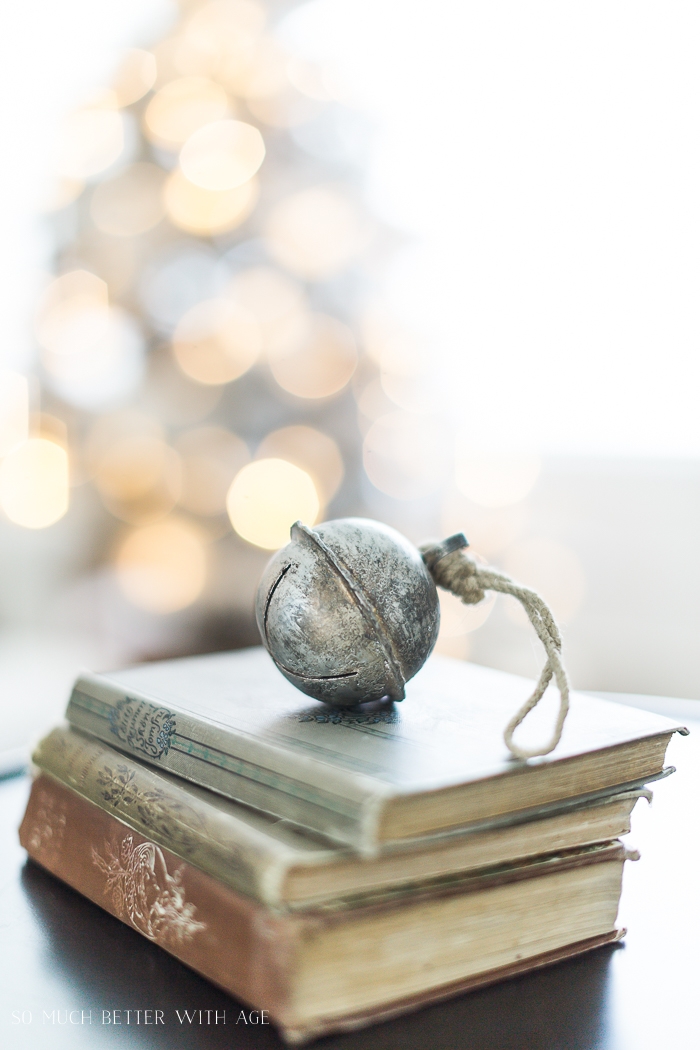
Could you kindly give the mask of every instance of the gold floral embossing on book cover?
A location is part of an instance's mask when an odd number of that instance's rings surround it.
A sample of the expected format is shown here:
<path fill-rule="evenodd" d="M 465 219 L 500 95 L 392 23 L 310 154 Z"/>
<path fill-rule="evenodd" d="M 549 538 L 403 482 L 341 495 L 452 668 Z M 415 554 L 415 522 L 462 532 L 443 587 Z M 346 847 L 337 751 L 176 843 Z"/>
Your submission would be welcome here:
<path fill-rule="evenodd" d="M 182 877 L 182 868 L 176 868 L 170 875 L 162 849 L 150 842 L 134 843 L 134 835 L 127 835 L 119 842 L 105 840 L 102 850 L 91 848 L 93 862 L 105 877 L 105 894 L 109 895 L 117 916 L 132 925 L 147 937 L 161 944 L 184 944 L 198 932 L 205 929 L 205 924 L 196 920 L 196 907 L 186 900 Z"/>

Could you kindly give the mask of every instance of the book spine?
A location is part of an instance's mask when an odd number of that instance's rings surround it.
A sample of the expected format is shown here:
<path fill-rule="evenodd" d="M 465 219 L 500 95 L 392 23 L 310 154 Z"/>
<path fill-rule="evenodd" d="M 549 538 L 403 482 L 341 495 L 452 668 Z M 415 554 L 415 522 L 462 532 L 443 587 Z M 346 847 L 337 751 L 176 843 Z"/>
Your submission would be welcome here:
<path fill-rule="evenodd" d="M 134 829 L 233 888 L 272 907 L 281 907 L 284 876 L 296 855 L 282 844 L 252 828 L 233 814 L 223 812 L 200 796 L 198 792 L 115 750 L 95 739 L 86 737 L 68 728 L 59 727 L 40 742 L 33 756 L 36 765 L 101 808 L 126 822 Z"/>
<path fill-rule="evenodd" d="M 34 782 L 20 832 L 20 843 L 37 863 L 108 912 L 222 988 L 258 1010 L 268 1011 L 271 1019 L 283 1024 L 289 1012 L 290 984 L 299 939 L 305 927 L 302 920 L 272 914 L 156 844 L 48 776 L 40 775 Z"/>
<path fill-rule="evenodd" d="M 313 763 L 276 744 L 238 732 L 224 731 L 222 727 L 169 707 L 165 707 L 136 692 L 128 694 L 99 675 L 85 675 L 76 682 L 65 715 L 71 725 L 138 758 L 270 815 L 293 822 L 332 841 L 372 856 L 378 849 L 378 829 L 385 801 L 394 791 L 368 777 L 325 763 Z"/>

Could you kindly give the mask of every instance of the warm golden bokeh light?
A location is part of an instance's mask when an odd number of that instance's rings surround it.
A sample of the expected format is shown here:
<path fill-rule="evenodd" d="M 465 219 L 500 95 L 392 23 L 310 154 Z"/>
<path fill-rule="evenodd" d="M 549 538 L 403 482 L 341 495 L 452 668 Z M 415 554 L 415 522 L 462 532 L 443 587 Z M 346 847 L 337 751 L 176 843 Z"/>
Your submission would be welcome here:
<path fill-rule="evenodd" d="M 179 149 L 194 132 L 213 121 L 219 121 L 229 113 L 230 105 L 226 91 L 218 84 L 206 77 L 191 76 L 176 79 L 162 87 L 149 102 L 144 115 L 144 131 L 149 140 L 158 146 L 173 151 Z"/>
<path fill-rule="evenodd" d="M 266 226 L 266 234 L 270 250 L 274 258 L 294 274 L 312 280 L 319 280 L 337 273 L 362 251 L 367 242 L 367 226 L 355 206 L 342 191 L 333 186 L 317 186 L 294 194 L 284 199 L 273 209 Z"/>
<path fill-rule="evenodd" d="M 244 374 L 255 362 L 260 352 L 261 340 L 259 326 L 253 317 L 228 299 L 211 299 L 198 304 L 187 312 L 177 324 L 173 337 L 173 351 L 178 364 L 186 375 L 200 383 L 216 385 L 230 382 Z"/>
<path fill-rule="evenodd" d="M 239 65 L 237 70 L 229 69 L 227 84 L 235 94 L 246 99 L 249 111 L 260 121 L 274 127 L 291 127 L 313 118 L 321 108 L 319 101 L 301 92 L 291 83 L 288 72 L 290 63 L 289 53 L 278 40 L 263 37 L 259 41 L 249 63 Z"/>
<path fill-rule="evenodd" d="M 255 177 L 233 190 L 210 191 L 194 185 L 184 175 L 180 169 L 176 168 L 166 182 L 164 193 L 164 204 L 169 219 L 175 226 L 192 233 L 206 236 L 230 231 L 238 226 L 248 218 L 257 203 L 259 195 L 259 183 Z"/>
<path fill-rule="evenodd" d="M 330 316 L 319 314 L 308 314 L 296 333 L 294 339 L 276 341 L 273 346 L 268 347 L 268 359 L 274 378 L 283 389 L 295 396 L 310 399 L 329 397 L 339 392 L 351 379 L 357 363 L 357 350 L 354 338 L 349 328 Z"/>
<path fill-rule="evenodd" d="M 159 90 L 172 81 L 179 79 L 183 76 L 196 75 L 202 75 L 209 78 L 214 70 L 210 68 L 192 68 L 186 67 L 179 61 L 180 57 L 182 40 L 180 34 L 166 37 L 155 43 L 152 49 L 156 62 L 157 73 L 154 88 Z"/>
<path fill-rule="evenodd" d="M 179 455 L 157 435 L 137 431 L 130 434 L 124 434 L 105 448 L 97 460 L 94 481 L 106 508 L 116 517 L 133 524 L 146 524 L 161 519 L 172 510 L 179 498 L 181 490 L 181 469 Z"/>
<path fill-rule="evenodd" d="M 531 492 L 541 472 L 541 459 L 536 455 L 525 452 L 472 451 L 469 446 L 458 442 L 455 463 L 455 483 L 458 489 L 476 504 L 489 508 L 503 507 L 520 502 Z"/>
<path fill-rule="evenodd" d="M 466 605 L 456 596 L 449 592 L 440 589 L 438 592 L 440 604 L 440 638 L 453 638 L 473 632 L 482 626 L 489 617 L 493 609 L 496 598 L 494 592 L 489 592 L 483 600 L 475 605 Z"/>
<path fill-rule="evenodd" d="M 232 482 L 227 498 L 227 510 L 234 529 L 242 538 L 259 547 L 270 550 L 276 549 L 288 542 L 290 526 L 298 519 L 311 526 L 316 520 L 321 506 L 312 478 L 304 470 L 282 459 L 272 458 L 254 461 L 243 468 Z"/>
<path fill-rule="evenodd" d="M 319 63 L 308 61 L 295 54 L 286 59 L 285 69 L 288 79 L 294 88 L 309 98 L 321 102 L 328 102 L 336 100 L 341 91 L 336 81 L 329 70 Z"/>
<path fill-rule="evenodd" d="M 291 313 L 299 310 L 303 303 L 304 297 L 303 290 L 297 282 L 271 267 L 263 266 L 257 266 L 239 271 L 232 280 L 229 287 L 229 293 L 232 299 L 247 311 L 253 315 L 266 332 L 274 334 L 275 324 Z"/>
<path fill-rule="evenodd" d="M 107 237 L 86 222 L 87 228 L 81 242 L 81 260 L 95 272 L 100 274 L 109 287 L 109 299 L 113 301 L 123 298 L 130 298 L 134 287 L 134 282 L 138 280 L 139 268 L 143 257 L 142 252 L 143 245 L 135 238 L 119 237 Z M 141 304 L 133 303 L 138 308 Z"/>
<path fill-rule="evenodd" d="M 97 408 L 117 400 L 130 390 L 141 376 L 142 366 L 143 338 L 133 318 L 120 308 L 109 306 L 106 300 L 106 284 L 85 271 L 76 271 L 55 281 L 47 292 L 37 326 L 38 341 L 43 348 L 42 363 L 52 379 L 52 385 L 67 401 L 88 408 Z"/>
<path fill-rule="evenodd" d="M 379 490 L 396 499 L 405 500 L 421 498 L 437 490 L 443 484 L 450 461 L 449 436 L 438 419 L 398 411 L 381 417 L 374 422 L 365 436 L 363 454 L 364 467 L 369 479 Z"/>
<path fill-rule="evenodd" d="M 151 52 L 141 49 L 133 48 L 127 50 L 124 54 L 112 82 L 112 87 L 117 97 L 118 106 L 123 107 L 128 106 L 142 98 L 154 85 L 157 74 L 157 68 L 155 56 Z"/>
<path fill-rule="evenodd" d="M 37 340 L 44 350 L 43 364 L 52 375 L 59 377 L 89 378 L 113 373 L 121 358 L 133 355 L 138 339 L 133 323 L 123 310 L 108 305 L 108 292 L 106 283 L 87 271 L 79 270 L 66 273 L 52 282 L 43 296 L 36 327 Z"/>
<path fill-rule="evenodd" d="M 248 100 L 267 98 L 275 95 L 289 86 L 289 81 L 286 68 L 289 54 L 278 41 L 270 37 L 261 37 L 258 41 L 249 63 L 239 67 L 237 77 L 234 70 L 229 69 L 228 82 L 230 88 L 235 94 Z"/>
<path fill-rule="evenodd" d="M 200 596 L 206 582 L 207 570 L 207 556 L 203 540 L 197 529 L 184 520 L 173 517 L 139 528 L 127 535 L 116 551 L 115 568 L 118 581 L 127 598 L 136 606 L 157 614 L 173 613 L 190 605 Z"/>
<path fill-rule="evenodd" d="M 259 130 L 248 123 L 234 120 L 218 120 L 201 127 L 191 135 L 183 145 L 180 155 L 180 165 L 185 177 L 195 185 L 207 190 L 220 192 L 237 188 L 252 178 L 258 171 L 265 157 L 265 145 Z"/>
<path fill-rule="evenodd" d="M 262 123 L 274 128 L 293 128 L 305 123 L 317 116 L 322 107 L 320 104 L 289 87 L 284 91 L 269 97 L 252 98 L 247 101 L 248 108 L 251 114 Z"/>
<path fill-rule="evenodd" d="M 26 377 L 19 373 L 8 370 L 0 369 L 0 456 L 6 456 L 28 439 L 29 408 L 29 389 Z"/>
<path fill-rule="evenodd" d="M 69 302 L 74 305 L 103 306 L 108 305 L 108 288 L 106 282 L 87 270 L 79 269 L 67 272 L 52 280 L 43 293 L 39 311 L 39 326 L 37 334 L 40 344 L 44 345 L 41 326 L 57 307 Z"/>
<path fill-rule="evenodd" d="M 58 211 L 67 206 L 77 199 L 86 185 L 83 179 L 63 177 L 57 177 L 51 183 L 41 202 L 39 209 L 41 213 L 50 213 Z"/>
<path fill-rule="evenodd" d="M 213 0 L 195 8 L 182 27 L 174 51 L 173 61 L 181 72 L 194 73 L 205 71 L 216 76 L 236 93 L 236 85 L 253 64 L 257 42 L 265 25 L 266 15 L 265 8 L 254 0 Z"/>
<path fill-rule="evenodd" d="M 378 378 L 374 378 L 358 388 L 355 392 L 358 411 L 358 422 L 361 430 L 365 433 L 371 423 L 382 416 L 391 413 L 396 407 L 387 396 Z"/>
<path fill-rule="evenodd" d="M 182 493 L 179 501 L 181 506 L 192 513 L 208 517 L 225 513 L 227 494 L 233 479 L 250 458 L 248 447 L 240 437 L 222 427 L 210 426 L 190 430 L 181 435 L 176 444 L 182 463 Z"/>
<path fill-rule="evenodd" d="M 125 409 L 104 413 L 98 416 L 88 433 L 84 444 L 84 458 L 87 468 L 92 475 L 96 474 L 104 457 L 113 446 L 130 437 L 146 437 L 165 441 L 165 431 L 158 420 L 144 413 L 131 409 Z"/>
<path fill-rule="evenodd" d="M 92 177 L 112 165 L 121 154 L 124 146 L 124 127 L 122 115 L 112 106 L 106 103 L 85 107 L 70 114 L 63 121 L 59 133 L 56 169 L 59 175 L 69 179 L 80 180 Z"/>
<path fill-rule="evenodd" d="M 66 514 L 69 503 L 69 486 L 68 457 L 65 449 L 53 441 L 42 438 L 31 438 L 7 455 L 0 465 L 0 505 L 9 519 L 15 523 L 30 529 L 41 529 L 53 524 Z"/>
<path fill-rule="evenodd" d="M 163 218 L 165 212 L 162 193 L 165 174 L 157 165 L 140 162 L 132 165 L 116 177 L 100 183 L 93 192 L 90 207 L 91 216 L 99 231 L 118 237 L 133 237 L 150 230 Z"/>
<path fill-rule="evenodd" d="M 219 403 L 224 391 L 224 387 L 203 385 L 194 381 L 184 374 L 176 362 L 170 346 L 162 345 L 149 354 L 143 392 L 143 403 L 167 425 L 178 428 L 198 424 L 210 417 Z"/>
<path fill-rule="evenodd" d="M 374 310 L 364 316 L 362 327 L 362 338 L 366 352 L 380 367 L 380 382 L 388 398 L 398 407 L 410 412 L 422 412 L 434 408 L 436 399 L 436 387 L 432 380 L 431 358 L 427 343 L 407 327 L 398 323 L 394 319 Z"/>
<path fill-rule="evenodd" d="M 318 493 L 325 505 L 331 500 L 339 488 L 344 476 L 344 468 L 342 456 L 335 441 L 327 435 L 309 426 L 298 425 L 281 428 L 267 435 L 258 448 L 256 458 L 274 458 L 283 459 L 305 470 L 311 477 Z"/>

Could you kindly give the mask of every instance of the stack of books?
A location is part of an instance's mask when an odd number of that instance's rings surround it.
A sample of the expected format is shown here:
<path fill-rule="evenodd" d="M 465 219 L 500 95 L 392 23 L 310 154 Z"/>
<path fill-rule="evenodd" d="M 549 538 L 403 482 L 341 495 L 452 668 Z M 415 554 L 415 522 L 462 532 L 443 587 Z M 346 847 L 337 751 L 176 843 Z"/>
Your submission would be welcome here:
<path fill-rule="evenodd" d="M 613 942 L 623 936 L 616 923 L 624 862 L 631 856 L 618 839 L 629 831 L 631 811 L 649 783 L 667 774 L 663 759 L 672 733 L 684 730 L 664 717 L 575 694 L 560 747 L 553 756 L 524 763 L 509 758 L 501 732 L 528 688 L 521 678 L 435 656 L 409 685 L 407 699 L 399 706 L 376 704 L 342 714 L 307 699 L 282 678 L 263 649 L 258 649 L 150 664 L 111 674 L 83 676 L 76 682 L 63 724 L 41 741 L 34 756 L 36 775 L 19 837 L 35 861 L 240 1000 L 266 1013 L 289 1043 L 356 1027 Z"/>

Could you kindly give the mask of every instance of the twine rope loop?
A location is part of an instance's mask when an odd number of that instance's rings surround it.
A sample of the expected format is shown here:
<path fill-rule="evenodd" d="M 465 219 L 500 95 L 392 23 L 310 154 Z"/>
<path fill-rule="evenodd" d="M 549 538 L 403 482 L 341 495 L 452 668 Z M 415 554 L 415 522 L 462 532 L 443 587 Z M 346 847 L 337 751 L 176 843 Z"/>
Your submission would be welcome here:
<path fill-rule="evenodd" d="M 430 545 L 420 548 L 427 566 L 436 584 L 460 598 L 467 605 L 476 604 L 484 599 L 486 590 L 513 596 L 521 603 L 545 650 L 547 658 L 534 691 L 509 722 L 504 731 L 504 742 L 513 756 L 523 760 L 548 754 L 558 746 L 569 708 L 569 683 L 561 657 L 562 642 L 559 630 L 549 607 L 535 591 L 518 583 L 506 574 L 489 567 L 482 567 L 461 548 L 441 556 L 431 556 L 436 548 Z M 556 684 L 560 700 L 558 713 L 551 738 L 544 746 L 530 749 L 521 748 L 513 739 L 516 730 L 541 699 L 553 678 Z"/>

